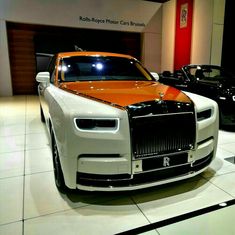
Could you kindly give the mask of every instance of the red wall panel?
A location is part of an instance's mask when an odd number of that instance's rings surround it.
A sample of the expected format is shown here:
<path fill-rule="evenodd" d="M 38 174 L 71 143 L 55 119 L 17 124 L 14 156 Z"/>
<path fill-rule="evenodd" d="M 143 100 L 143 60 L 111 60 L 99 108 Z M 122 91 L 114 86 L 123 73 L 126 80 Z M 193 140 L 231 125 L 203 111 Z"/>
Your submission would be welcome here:
<path fill-rule="evenodd" d="M 192 26 L 193 4 L 193 0 L 177 0 L 176 13 L 176 23 L 175 42 L 174 63 L 174 70 L 176 70 L 180 69 L 183 65 L 191 63 L 190 62 L 191 42 L 192 30 Z"/>

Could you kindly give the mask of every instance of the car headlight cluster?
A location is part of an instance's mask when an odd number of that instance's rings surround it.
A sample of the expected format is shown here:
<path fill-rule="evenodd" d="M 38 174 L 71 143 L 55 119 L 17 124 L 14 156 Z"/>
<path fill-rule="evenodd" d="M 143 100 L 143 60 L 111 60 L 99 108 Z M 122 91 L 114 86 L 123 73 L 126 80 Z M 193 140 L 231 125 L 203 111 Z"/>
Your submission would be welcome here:
<path fill-rule="evenodd" d="M 84 131 L 101 132 L 114 132 L 118 131 L 119 127 L 119 119 L 117 118 L 75 118 L 74 121 L 76 126 L 80 131 Z"/>

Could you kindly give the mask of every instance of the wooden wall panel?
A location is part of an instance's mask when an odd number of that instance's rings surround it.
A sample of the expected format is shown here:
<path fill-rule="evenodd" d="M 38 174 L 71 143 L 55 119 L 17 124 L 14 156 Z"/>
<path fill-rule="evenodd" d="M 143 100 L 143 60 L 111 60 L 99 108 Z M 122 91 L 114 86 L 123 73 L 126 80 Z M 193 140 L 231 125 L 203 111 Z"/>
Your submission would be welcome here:
<path fill-rule="evenodd" d="M 20 29 L 8 28 L 8 40 L 10 59 L 11 71 L 13 91 L 13 94 L 16 95 L 35 94 L 37 89 L 37 84 L 35 80 L 36 70 L 36 65 L 34 47 L 34 39 L 35 31 L 26 29 Z"/>

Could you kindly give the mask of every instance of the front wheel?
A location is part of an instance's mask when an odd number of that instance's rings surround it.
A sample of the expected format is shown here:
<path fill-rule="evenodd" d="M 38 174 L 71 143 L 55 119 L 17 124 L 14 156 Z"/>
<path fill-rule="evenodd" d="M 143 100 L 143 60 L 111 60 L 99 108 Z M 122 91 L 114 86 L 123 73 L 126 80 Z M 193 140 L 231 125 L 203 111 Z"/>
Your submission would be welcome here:
<path fill-rule="evenodd" d="M 65 184 L 64 178 L 60 162 L 58 149 L 55 138 L 53 131 L 52 133 L 52 151 L 53 161 L 54 173 L 55 183 L 57 187 L 60 192 L 64 192 L 67 191 L 67 186 Z"/>

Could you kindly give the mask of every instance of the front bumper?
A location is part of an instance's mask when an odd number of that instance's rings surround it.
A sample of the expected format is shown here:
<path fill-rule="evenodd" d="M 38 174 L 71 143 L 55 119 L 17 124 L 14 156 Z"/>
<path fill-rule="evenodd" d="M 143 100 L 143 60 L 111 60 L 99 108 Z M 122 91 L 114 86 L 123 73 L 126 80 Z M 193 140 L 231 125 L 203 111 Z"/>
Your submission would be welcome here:
<path fill-rule="evenodd" d="M 198 145 L 196 150 L 190 150 L 189 152 L 175 153 L 167 156 L 171 157 L 171 162 L 175 162 L 171 166 L 163 167 L 161 158 L 166 156 L 148 158 L 136 161 L 132 160 L 132 164 L 131 175 L 128 166 L 131 164 L 125 163 L 121 157 L 117 158 L 112 158 L 104 160 L 105 159 L 91 158 L 82 158 L 78 159 L 78 168 L 79 170 L 76 175 L 76 183 L 78 189 L 90 191 L 118 191 L 140 189 L 155 186 L 189 178 L 199 174 L 207 168 L 215 156 L 214 145 L 215 144 L 213 138 L 210 138 Z M 138 168 L 136 167 L 137 163 L 140 164 Z"/>
<path fill-rule="evenodd" d="M 92 190 L 99 191 L 116 191 L 131 190 L 145 188 L 155 186 L 172 182 L 189 178 L 197 175 L 204 171 L 208 166 L 211 162 L 213 158 L 213 152 L 205 157 L 194 162 L 179 166 L 175 167 L 170 167 L 166 169 L 161 169 L 153 171 L 137 174 L 130 175 L 126 174 L 114 175 L 104 175 L 81 173 L 77 173 L 77 188 L 83 190 L 94 191 Z"/>

